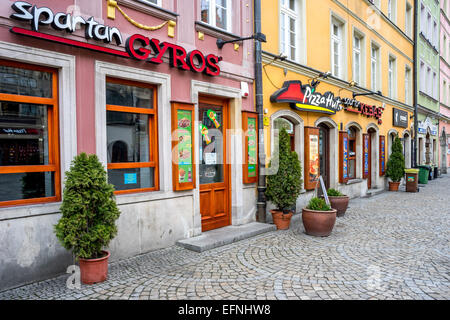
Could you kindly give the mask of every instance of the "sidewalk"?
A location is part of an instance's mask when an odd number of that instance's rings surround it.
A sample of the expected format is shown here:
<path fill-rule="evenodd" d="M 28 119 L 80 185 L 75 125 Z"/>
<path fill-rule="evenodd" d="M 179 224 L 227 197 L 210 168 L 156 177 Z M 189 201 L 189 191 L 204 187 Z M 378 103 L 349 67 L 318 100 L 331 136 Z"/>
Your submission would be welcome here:
<path fill-rule="evenodd" d="M 450 299 L 450 174 L 441 178 L 431 181 L 417 193 L 395 192 L 385 192 L 369 198 L 351 200 L 345 217 L 338 218 L 332 234 L 326 238 L 317 238 L 306 235 L 300 217 L 296 217 L 290 229 L 285 231 L 273 231 L 215 249 L 199 253 L 175 246 L 111 264 L 107 282 L 91 286 L 82 285 L 80 289 L 68 289 L 66 285 L 67 275 L 0 293 L 0 299 L 219 299 Z"/>

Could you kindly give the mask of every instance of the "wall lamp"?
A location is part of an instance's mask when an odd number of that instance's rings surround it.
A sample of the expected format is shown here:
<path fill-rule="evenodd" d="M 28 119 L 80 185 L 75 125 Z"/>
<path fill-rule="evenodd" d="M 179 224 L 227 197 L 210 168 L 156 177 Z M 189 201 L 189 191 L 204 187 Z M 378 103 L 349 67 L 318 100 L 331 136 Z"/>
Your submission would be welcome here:
<path fill-rule="evenodd" d="M 318 79 L 320 78 L 327 79 L 331 74 L 331 72 L 329 71 L 325 72 L 320 72 L 319 75 L 311 80 L 310 85 L 315 88 L 320 82 Z"/>
<path fill-rule="evenodd" d="M 353 92 L 352 95 L 353 99 L 358 96 L 367 96 L 376 94 L 382 96 L 382 95 L 381 91 L 376 91 L 378 92 L 361 93 L 358 94 Z"/>
<path fill-rule="evenodd" d="M 216 43 L 218 48 L 221 49 L 222 49 L 224 45 L 228 43 L 232 43 L 240 41 L 253 39 L 257 40 L 261 42 L 266 42 L 266 38 L 265 34 L 261 33 L 257 33 L 249 37 L 240 38 L 226 41 L 222 39 L 217 39 Z"/>

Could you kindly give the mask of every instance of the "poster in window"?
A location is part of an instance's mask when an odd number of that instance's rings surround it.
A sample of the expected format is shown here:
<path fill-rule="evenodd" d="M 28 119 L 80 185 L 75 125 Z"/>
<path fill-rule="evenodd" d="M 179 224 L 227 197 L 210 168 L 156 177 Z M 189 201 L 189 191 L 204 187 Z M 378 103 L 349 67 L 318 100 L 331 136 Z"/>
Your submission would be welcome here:
<path fill-rule="evenodd" d="M 257 114 L 249 112 L 243 112 L 243 118 L 244 144 L 244 166 L 243 171 L 244 179 L 244 183 L 253 183 L 257 181 L 257 129 Z"/>
<path fill-rule="evenodd" d="M 385 163 L 386 159 L 385 152 L 385 138 L 384 136 L 380 136 L 380 162 L 379 160 L 380 166 L 380 176 L 383 176 L 385 173 Z"/>
<path fill-rule="evenodd" d="M 320 173 L 319 150 L 319 128 L 313 127 L 305 127 L 305 144 L 304 148 L 305 152 L 304 157 L 304 188 L 307 190 L 312 190 L 316 187 L 318 179 Z"/>
<path fill-rule="evenodd" d="M 363 136 L 363 144 L 364 142 L 363 149 L 363 168 L 364 178 L 368 177 L 369 173 L 369 135 L 365 134 Z"/>
<path fill-rule="evenodd" d="M 349 154 L 349 140 L 348 133 L 345 131 L 340 131 L 339 134 L 339 152 L 340 150 L 339 159 L 339 182 L 341 183 L 345 183 L 348 181 L 349 177 L 348 173 L 349 159 L 348 160 Z"/>
<path fill-rule="evenodd" d="M 172 135 L 173 139 L 173 174 L 174 190 L 184 190 L 193 189 L 195 186 L 195 171 L 194 160 L 193 143 L 194 139 L 193 132 L 194 123 L 193 111 L 194 113 L 193 105 L 189 104 L 173 103 L 172 110 L 173 112 L 172 129 L 175 130 Z"/>

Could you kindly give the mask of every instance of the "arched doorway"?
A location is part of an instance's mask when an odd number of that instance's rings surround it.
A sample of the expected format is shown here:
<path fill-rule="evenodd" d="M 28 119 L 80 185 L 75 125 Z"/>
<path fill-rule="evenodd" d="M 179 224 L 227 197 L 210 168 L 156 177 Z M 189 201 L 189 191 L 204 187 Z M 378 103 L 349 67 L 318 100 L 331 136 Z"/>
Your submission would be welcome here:
<path fill-rule="evenodd" d="M 326 189 L 330 188 L 330 146 L 329 148 L 330 142 L 330 136 L 329 132 L 330 130 L 328 126 L 323 123 L 318 124 L 319 132 L 319 162 L 320 174 L 324 182 Z"/>
<path fill-rule="evenodd" d="M 431 152 L 432 146 L 431 144 L 430 133 L 428 129 L 427 132 L 425 140 L 425 162 L 426 164 L 430 164 L 432 159 L 432 150 Z"/>
<path fill-rule="evenodd" d="M 377 146 L 378 146 L 377 142 L 378 138 L 377 131 L 373 127 L 369 127 L 365 136 L 363 140 L 363 155 L 364 163 L 363 167 L 364 173 L 364 177 L 367 177 L 367 185 L 368 189 L 372 189 L 373 187 L 377 185 L 377 169 L 378 157 Z"/>

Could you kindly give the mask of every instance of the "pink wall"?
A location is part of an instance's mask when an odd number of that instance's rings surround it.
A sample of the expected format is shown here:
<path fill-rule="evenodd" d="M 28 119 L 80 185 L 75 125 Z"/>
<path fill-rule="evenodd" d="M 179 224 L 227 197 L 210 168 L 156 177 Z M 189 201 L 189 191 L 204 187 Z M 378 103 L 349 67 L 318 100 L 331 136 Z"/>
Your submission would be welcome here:
<path fill-rule="evenodd" d="M 156 31 L 146 31 L 131 25 L 116 9 L 116 20 L 107 19 L 106 13 L 107 5 L 105 0 L 75 0 L 69 1 L 33 0 L 29 2 L 39 7 L 47 6 L 54 12 L 75 12 L 87 18 L 93 16 L 96 21 L 112 27 L 117 27 L 121 32 L 124 42 L 130 35 L 138 33 L 151 38 L 158 38 L 161 42 L 165 41 L 182 46 L 188 51 L 197 49 L 206 54 L 214 54 L 223 57 L 223 61 L 219 63 L 222 71 L 220 76 L 214 77 L 172 68 L 166 62 L 158 65 L 100 53 L 13 34 L 8 31 L 10 27 L 15 26 L 30 30 L 30 24 L 8 18 L 13 12 L 11 5 L 15 1 L 8 1 L 8 5 L 0 6 L 0 18 L 7 22 L 0 27 L 0 41 L 11 42 L 19 44 L 72 55 L 76 56 L 77 118 L 78 152 L 83 152 L 95 153 L 95 59 L 117 64 L 141 68 L 157 72 L 170 74 L 172 91 L 171 100 L 191 102 L 191 93 L 190 84 L 192 79 L 236 88 L 240 88 L 241 81 L 249 82 L 250 94 L 248 98 L 243 98 L 243 110 L 254 111 L 253 90 L 253 81 L 254 59 L 251 40 L 244 42 L 236 52 L 231 44 L 226 44 L 221 51 L 216 46 L 216 38 L 206 33 L 203 41 L 198 39 L 195 22 L 200 15 L 200 0 L 194 2 L 182 0 L 162 1 L 165 9 L 178 11 L 177 24 L 175 31 L 175 38 L 168 37 L 166 27 Z M 233 28 L 232 33 L 242 37 L 252 35 L 253 25 L 251 8 L 252 0 L 233 1 Z M 135 20 L 147 25 L 158 25 L 166 20 L 133 9 L 121 4 L 122 9 Z M 54 30 L 49 25 L 44 25 L 39 28 L 40 32 L 85 42 L 84 28 L 71 34 Z M 87 42 L 124 51 L 124 43 L 121 48 L 111 44 L 106 44 L 93 40 Z M 125 2 L 132 3 L 132 0 L 127 0 Z"/>
<path fill-rule="evenodd" d="M 445 2 L 441 1 L 440 5 L 442 10 L 440 13 L 440 113 L 450 119 L 450 44 L 450 25 L 448 20 L 450 9 L 449 1 L 447 1 L 447 8 L 444 8 Z M 439 134 L 440 136 L 444 127 L 448 136 L 450 136 L 450 124 L 440 120 L 439 127 Z M 439 161 L 441 161 L 441 153 L 444 152 L 439 145 Z M 450 155 L 447 155 L 447 167 L 450 167 Z M 446 38 L 444 42 L 444 34 Z"/>

